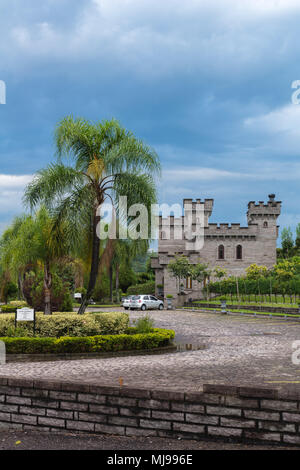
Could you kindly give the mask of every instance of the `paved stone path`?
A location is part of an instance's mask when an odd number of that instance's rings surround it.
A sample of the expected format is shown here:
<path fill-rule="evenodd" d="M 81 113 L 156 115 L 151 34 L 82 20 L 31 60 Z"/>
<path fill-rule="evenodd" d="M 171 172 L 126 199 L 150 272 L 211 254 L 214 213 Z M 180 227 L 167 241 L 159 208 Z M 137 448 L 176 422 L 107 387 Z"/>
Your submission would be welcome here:
<path fill-rule="evenodd" d="M 119 377 L 123 378 L 124 385 L 154 389 L 201 390 L 203 383 L 229 383 L 233 385 L 262 385 L 274 388 L 296 389 L 300 391 L 300 365 L 292 364 L 293 342 L 300 339 L 300 321 L 294 320 L 289 321 L 222 314 L 210 312 L 166 311 L 149 312 L 155 321 L 155 326 L 176 330 L 176 341 L 183 344 L 205 345 L 207 349 L 164 354 L 64 361 L 29 363 L 11 363 L 0 366 L 0 375 L 19 377 L 64 379 L 111 385 L 119 385 Z M 129 312 L 132 321 L 141 316 L 142 312 Z"/>

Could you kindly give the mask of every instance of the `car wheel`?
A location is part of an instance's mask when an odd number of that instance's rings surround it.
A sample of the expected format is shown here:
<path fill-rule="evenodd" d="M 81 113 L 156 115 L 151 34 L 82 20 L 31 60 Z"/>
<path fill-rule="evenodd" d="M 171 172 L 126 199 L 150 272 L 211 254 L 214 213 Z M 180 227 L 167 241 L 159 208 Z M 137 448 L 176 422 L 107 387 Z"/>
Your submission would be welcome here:
<path fill-rule="evenodd" d="M 163 310 L 164 307 L 161 303 L 159 306 L 159 310 Z"/>
<path fill-rule="evenodd" d="M 125 310 L 128 310 L 128 307 L 124 307 Z"/>
<path fill-rule="evenodd" d="M 146 306 L 144 303 L 141 307 L 141 310 L 144 311 L 146 310 Z"/>

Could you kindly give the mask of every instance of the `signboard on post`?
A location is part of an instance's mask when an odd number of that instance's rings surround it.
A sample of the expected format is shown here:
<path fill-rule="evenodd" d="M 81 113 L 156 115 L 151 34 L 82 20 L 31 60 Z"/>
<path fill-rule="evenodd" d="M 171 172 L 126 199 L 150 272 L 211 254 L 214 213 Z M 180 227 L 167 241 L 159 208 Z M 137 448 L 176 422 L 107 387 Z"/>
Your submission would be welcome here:
<path fill-rule="evenodd" d="M 17 322 L 20 321 L 28 321 L 33 322 L 34 334 L 35 332 L 35 324 L 36 322 L 35 311 L 36 310 L 25 307 L 24 308 L 18 309 L 16 310 L 15 317 L 15 327 L 17 326 Z"/>
<path fill-rule="evenodd" d="M 16 314 L 16 321 L 35 321 L 35 314 L 34 309 L 27 308 L 25 307 L 26 308 L 17 309 Z"/>

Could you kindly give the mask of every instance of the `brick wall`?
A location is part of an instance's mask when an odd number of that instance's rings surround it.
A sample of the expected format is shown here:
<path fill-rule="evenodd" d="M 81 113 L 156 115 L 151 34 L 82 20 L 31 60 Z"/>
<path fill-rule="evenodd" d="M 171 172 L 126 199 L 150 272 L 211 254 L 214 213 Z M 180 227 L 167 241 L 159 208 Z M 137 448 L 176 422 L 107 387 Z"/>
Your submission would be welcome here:
<path fill-rule="evenodd" d="M 10 428 L 22 430 L 37 430 L 50 432 L 73 431 L 134 436 L 154 436 L 197 439 L 210 438 L 228 438 L 238 441 L 263 441 L 279 443 L 300 444 L 300 395 L 279 396 L 278 391 L 273 389 L 238 387 L 217 385 L 204 385 L 204 392 L 189 393 L 103 386 L 71 382 L 20 379 L 0 377 L 0 429 Z"/>

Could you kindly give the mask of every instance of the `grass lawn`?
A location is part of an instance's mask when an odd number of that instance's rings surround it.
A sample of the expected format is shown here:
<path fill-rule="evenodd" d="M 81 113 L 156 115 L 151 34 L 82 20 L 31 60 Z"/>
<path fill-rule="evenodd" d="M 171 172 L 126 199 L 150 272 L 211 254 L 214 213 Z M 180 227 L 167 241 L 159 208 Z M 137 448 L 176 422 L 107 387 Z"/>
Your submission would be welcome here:
<path fill-rule="evenodd" d="M 259 315 L 277 317 L 285 317 L 300 318 L 300 315 L 294 314 L 273 313 L 269 312 L 260 312 L 248 310 L 243 310 L 241 311 L 237 310 L 233 310 L 232 314 L 233 313 L 248 314 L 259 316 Z M 220 312 L 223 310 L 222 309 L 218 307 L 214 308 L 210 308 L 202 307 L 204 308 L 198 307 L 192 307 L 196 310 L 203 310 L 207 311 L 207 310 Z M 183 309 L 191 310 L 191 307 L 183 307 Z"/>
<path fill-rule="evenodd" d="M 248 295 L 246 300 L 237 300 L 236 298 L 232 300 L 230 296 L 226 296 L 226 303 L 232 305 L 241 305 L 239 306 L 245 305 L 266 306 L 271 307 L 298 308 L 300 300 L 298 300 L 291 302 L 289 297 L 286 296 L 285 300 L 282 296 L 277 296 L 277 301 L 275 301 L 275 297 L 273 296 L 272 302 L 264 300 L 270 296 L 264 296 L 264 298 L 257 296 L 255 301 L 255 295 L 250 295 L 248 301 Z M 221 299 L 219 298 L 215 298 L 210 300 L 204 300 L 194 301 L 193 304 L 204 304 L 208 303 L 213 304 L 220 305 Z M 222 296 L 222 301 L 223 299 L 225 296 Z"/>

